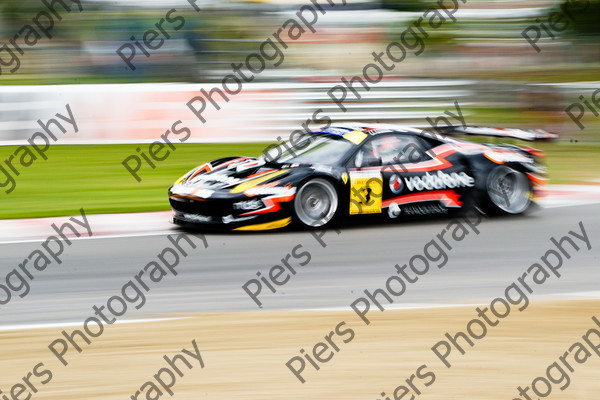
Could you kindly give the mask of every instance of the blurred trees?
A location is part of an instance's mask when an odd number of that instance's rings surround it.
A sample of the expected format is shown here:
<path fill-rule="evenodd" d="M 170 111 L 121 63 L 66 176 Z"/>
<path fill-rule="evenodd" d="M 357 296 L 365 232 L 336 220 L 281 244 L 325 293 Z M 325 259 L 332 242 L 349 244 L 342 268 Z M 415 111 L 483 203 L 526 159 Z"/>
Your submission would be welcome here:
<path fill-rule="evenodd" d="M 47 10 L 43 3 L 39 0 L 0 0 L 0 18 L 2 22 L 2 31 L 0 35 L 5 37 L 9 37 L 15 34 L 25 25 L 33 25 L 32 19 L 41 11 Z M 60 22 L 56 20 L 51 35 L 71 40 L 78 40 L 78 31 L 79 16 L 81 14 L 74 3 L 68 2 L 71 9 L 70 14 L 57 7 L 63 18 Z M 65 15 L 70 16 L 65 19 Z"/>
<path fill-rule="evenodd" d="M 571 14 L 573 21 L 568 27 L 565 32 L 565 36 L 582 37 L 582 36 L 587 37 L 596 38 L 600 36 L 600 0 L 589 0 L 589 4 L 588 7 L 579 11 L 575 9 L 569 13 Z M 551 9 L 548 15 L 552 14 L 554 12 L 562 13 L 564 8 L 569 7 L 573 7 L 576 5 L 583 5 L 584 1 L 563 0 L 564 1 Z"/>
<path fill-rule="evenodd" d="M 3 24 L 11 31 L 20 29 L 27 21 L 31 22 L 31 18 L 33 18 L 39 10 L 42 5 L 39 0 L 0 0 L 0 15 L 3 20 Z"/>
<path fill-rule="evenodd" d="M 381 8 L 387 9 L 391 9 L 399 11 L 409 11 L 414 12 L 427 10 L 432 2 L 424 0 L 380 0 Z"/>

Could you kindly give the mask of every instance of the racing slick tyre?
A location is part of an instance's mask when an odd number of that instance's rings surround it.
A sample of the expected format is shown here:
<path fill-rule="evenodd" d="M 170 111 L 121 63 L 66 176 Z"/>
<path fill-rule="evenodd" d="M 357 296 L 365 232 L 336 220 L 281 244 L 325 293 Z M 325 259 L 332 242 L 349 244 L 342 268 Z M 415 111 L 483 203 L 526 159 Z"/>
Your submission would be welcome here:
<path fill-rule="evenodd" d="M 321 178 L 317 178 L 308 181 L 300 187 L 295 197 L 293 206 L 296 220 L 305 227 L 320 228 L 327 226 L 333 221 L 337 213 L 339 203 L 337 190 L 330 181 Z"/>
<path fill-rule="evenodd" d="M 486 195 L 487 199 L 485 211 L 492 215 L 517 215 L 525 212 L 531 204 L 532 189 L 528 179 L 523 173 L 506 166 L 497 166 L 488 174 L 486 185 Z"/>

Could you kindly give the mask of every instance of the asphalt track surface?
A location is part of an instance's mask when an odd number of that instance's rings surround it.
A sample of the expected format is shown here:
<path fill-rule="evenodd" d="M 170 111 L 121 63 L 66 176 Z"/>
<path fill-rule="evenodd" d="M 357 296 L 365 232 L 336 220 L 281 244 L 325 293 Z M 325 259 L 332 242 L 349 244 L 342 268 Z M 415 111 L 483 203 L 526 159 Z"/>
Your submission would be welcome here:
<path fill-rule="evenodd" d="M 324 234 L 325 249 L 309 232 L 300 231 L 269 234 L 207 234 L 208 249 L 201 245 L 180 262 L 177 276 L 168 276 L 151 287 L 146 303 L 139 311 L 130 307 L 125 319 L 174 317 L 191 313 L 206 313 L 226 311 L 345 309 L 364 291 L 383 287 L 387 278 L 395 272 L 395 264 L 405 264 L 415 254 L 423 254 L 423 247 L 447 226 L 450 220 L 438 219 L 433 221 L 398 224 L 357 226 L 342 228 L 340 235 L 332 230 Z M 503 294 L 504 289 L 553 246 L 549 237 L 561 237 L 571 230 L 579 232 L 578 223 L 582 220 L 593 248 L 589 251 L 581 241 L 582 248 L 563 264 L 561 279 L 553 277 L 537 288 L 534 296 L 569 297 L 597 297 L 600 293 L 600 204 L 540 209 L 524 217 L 484 219 L 478 227 L 480 234 L 471 233 L 460 242 L 453 242 L 448 263 L 440 270 L 434 265 L 387 308 L 486 303 Z M 43 272 L 36 272 L 29 294 L 24 298 L 15 298 L 7 305 L 0 307 L 2 326 L 37 324 L 79 324 L 93 314 L 92 305 L 102 305 L 149 262 L 169 243 L 165 233 L 153 236 L 114 238 L 92 238 L 74 241 L 62 256 L 62 265 L 53 263 Z M 302 267 L 294 260 L 297 273 L 273 295 L 265 286 L 259 298 L 264 304 L 261 310 L 242 289 L 242 285 L 259 271 L 264 275 L 296 246 L 301 244 L 311 255 L 310 263 Z M 0 244 L 3 261 L 0 270 L 1 280 L 32 251 L 40 246 L 39 242 Z"/>

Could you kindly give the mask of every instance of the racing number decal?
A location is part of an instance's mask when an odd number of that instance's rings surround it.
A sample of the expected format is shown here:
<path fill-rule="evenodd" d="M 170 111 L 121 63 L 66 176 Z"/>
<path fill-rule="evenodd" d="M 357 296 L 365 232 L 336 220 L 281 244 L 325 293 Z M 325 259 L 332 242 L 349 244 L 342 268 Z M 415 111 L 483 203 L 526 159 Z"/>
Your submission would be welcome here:
<path fill-rule="evenodd" d="M 358 214 L 365 214 L 382 213 L 382 208 L 383 181 L 380 173 L 375 175 L 371 172 L 367 173 L 350 173 L 350 209 L 349 211 L 351 215 Z"/>

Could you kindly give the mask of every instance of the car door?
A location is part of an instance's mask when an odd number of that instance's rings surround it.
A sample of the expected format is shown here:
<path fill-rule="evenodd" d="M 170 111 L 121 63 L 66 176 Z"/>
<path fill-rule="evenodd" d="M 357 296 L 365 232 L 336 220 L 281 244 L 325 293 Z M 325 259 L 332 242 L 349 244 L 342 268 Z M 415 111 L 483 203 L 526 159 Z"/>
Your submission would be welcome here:
<path fill-rule="evenodd" d="M 349 211 L 350 215 L 361 214 L 380 214 L 384 211 L 386 199 L 390 198 L 390 179 L 396 179 L 395 170 L 389 170 L 388 166 L 405 162 L 410 159 L 414 162 L 421 160 L 423 151 L 421 147 L 412 137 L 396 133 L 376 134 L 365 142 L 349 161 L 348 168 L 350 184 Z M 416 146 L 418 152 L 413 151 Z"/>
<path fill-rule="evenodd" d="M 397 218 L 401 216 L 420 216 L 440 214 L 446 214 L 462 207 L 469 192 L 475 185 L 475 180 L 470 174 L 464 155 L 453 144 L 437 141 L 429 141 L 416 135 L 404 134 L 399 134 L 402 144 L 398 156 L 394 156 L 392 162 L 388 159 L 383 159 L 382 177 L 384 181 L 382 207 L 390 218 Z"/>
<path fill-rule="evenodd" d="M 376 135 L 359 150 L 349 164 L 350 184 L 350 214 L 386 213 L 392 219 L 401 216 L 439 214 L 446 214 L 449 209 L 460 208 L 463 203 L 461 199 L 468 189 L 474 186 L 474 179 L 467 174 L 464 158 L 452 145 L 427 141 L 413 134 L 397 132 Z"/>

